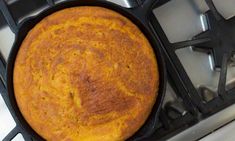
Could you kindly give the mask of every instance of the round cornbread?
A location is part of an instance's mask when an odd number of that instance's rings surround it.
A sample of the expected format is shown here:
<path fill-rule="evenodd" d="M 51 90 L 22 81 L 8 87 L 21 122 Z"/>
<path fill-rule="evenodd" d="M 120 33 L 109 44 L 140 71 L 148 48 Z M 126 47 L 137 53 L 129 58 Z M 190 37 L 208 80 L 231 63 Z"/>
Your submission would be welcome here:
<path fill-rule="evenodd" d="M 14 68 L 14 90 L 17 103 L 22 114 L 31 127 L 43 138 L 50 141 L 119 141 L 127 139 L 135 133 L 144 123 L 150 113 L 158 95 L 159 77 L 157 62 L 155 55 L 149 42 L 140 29 L 128 19 L 116 12 L 105 8 L 92 6 L 81 6 L 77 7 L 69 8 L 54 13 L 45 18 L 40 22 L 28 33 L 21 46 L 17 55 Z"/>

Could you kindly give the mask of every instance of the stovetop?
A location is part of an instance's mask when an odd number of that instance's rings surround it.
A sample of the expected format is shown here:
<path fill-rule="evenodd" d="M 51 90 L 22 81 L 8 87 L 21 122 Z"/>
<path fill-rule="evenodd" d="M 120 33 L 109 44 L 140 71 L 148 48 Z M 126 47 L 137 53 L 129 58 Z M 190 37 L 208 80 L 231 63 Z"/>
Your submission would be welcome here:
<path fill-rule="evenodd" d="M 167 64 L 168 74 L 168 81 L 166 95 L 160 117 L 159 126 L 153 136 L 157 140 L 168 140 L 172 141 L 193 140 L 214 140 L 219 138 L 222 133 L 224 136 L 233 135 L 229 132 L 223 132 L 233 129 L 235 125 L 233 121 L 235 118 L 235 105 L 231 105 L 235 102 L 235 92 L 235 56 L 231 53 L 235 51 L 234 37 L 232 33 L 235 33 L 235 18 L 232 17 L 235 15 L 235 0 L 213 0 L 212 4 L 210 0 L 161 0 L 158 5 L 153 11 L 151 22 L 153 27 L 156 31 L 164 46 L 165 59 Z M 46 0 L 6 0 L 13 17 L 19 22 L 27 17 L 38 13 L 49 6 Z M 4 26 L 6 23 L 0 11 L 0 51 L 4 59 L 7 59 L 14 40 L 15 35 L 8 26 Z M 6 106 L 0 96 L 0 141 L 14 128 L 15 124 Z M 108 0 L 127 8 L 134 7 L 141 3 L 141 0 Z M 18 133 L 15 140 L 23 140 L 23 136 Z M 64 0 L 59 1 L 55 0 L 56 4 Z"/>

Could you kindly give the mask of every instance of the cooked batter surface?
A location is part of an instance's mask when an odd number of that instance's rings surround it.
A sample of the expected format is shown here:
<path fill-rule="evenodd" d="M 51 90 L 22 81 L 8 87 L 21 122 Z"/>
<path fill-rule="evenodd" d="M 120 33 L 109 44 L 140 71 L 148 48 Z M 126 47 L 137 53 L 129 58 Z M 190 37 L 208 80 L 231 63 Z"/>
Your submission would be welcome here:
<path fill-rule="evenodd" d="M 14 71 L 14 90 L 17 103 L 25 119 L 36 132 L 45 139 L 51 141 L 117 141 L 124 140 L 133 135 L 143 124 L 149 115 L 157 97 L 159 78 L 156 58 L 149 42 L 140 30 L 129 20 L 118 13 L 105 8 L 88 6 L 82 6 L 61 10 L 45 18 L 34 27 L 28 34 L 21 46 L 16 59 Z"/>

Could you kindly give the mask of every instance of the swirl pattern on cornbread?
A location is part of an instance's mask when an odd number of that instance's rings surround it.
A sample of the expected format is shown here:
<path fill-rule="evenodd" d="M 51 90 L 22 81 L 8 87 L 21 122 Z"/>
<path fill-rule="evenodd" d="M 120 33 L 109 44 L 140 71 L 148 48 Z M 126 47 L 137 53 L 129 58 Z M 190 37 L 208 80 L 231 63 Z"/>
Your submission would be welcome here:
<path fill-rule="evenodd" d="M 149 42 L 142 32 L 128 19 L 116 12 L 105 8 L 92 6 L 81 6 L 62 10 L 52 14 L 45 18 L 40 22 L 28 33 L 21 46 L 17 55 L 14 68 L 14 88 L 16 100 L 22 114 L 31 127 L 41 136 L 45 139 L 51 141 L 57 141 L 61 140 L 70 141 L 118 141 L 127 139 L 131 136 L 142 126 L 149 115 L 157 97 L 159 82 L 158 68 L 156 58 Z"/>

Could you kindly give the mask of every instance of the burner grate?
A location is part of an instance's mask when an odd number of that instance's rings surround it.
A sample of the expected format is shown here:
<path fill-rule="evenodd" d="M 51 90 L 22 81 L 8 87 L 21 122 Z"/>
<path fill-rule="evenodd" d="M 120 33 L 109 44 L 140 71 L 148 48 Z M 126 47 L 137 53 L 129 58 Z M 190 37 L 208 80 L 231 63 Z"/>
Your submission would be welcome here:
<path fill-rule="evenodd" d="M 17 24 L 12 15 L 11 12 L 10 12 L 8 7 L 5 1 L 6 0 L 1 0 L 0 3 L 0 8 L 3 15 L 7 22 L 7 23 L 13 32 L 16 33 L 18 29 L 17 26 Z"/>
<path fill-rule="evenodd" d="M 6 68 L 5 70 L 6 66 L 6 63 L 4 59 L 2 54 L 1 53 L 0 51 L 0 79 L 2 82 L 6 82 L 6 77 L 5 79 L 6 73 Z M 5 84 L 4 86 L 6 86 Z"/>
<path fill-rule="evenodd" d="M 1 19 L 0 26 L 4 26 L 4 21 L 6 21 L 7 25 L 9 26 L 13 33 L 17 33 L 19 28 L 18 27 L 18 22 L 21 17 L 22 16 L 27 13 L 25 10 L 21 10 L 21 13 L 17 13 L 16 16 L 17 14 L 21 14 L 23 15 L 18 15 L 17 20 L 16 19 L 13 15 L 11 11 L 11 8 L 15 8 L 14 6 L 19 2 L 25 2 L 23 1 L 17 1 L 11 5 L 13 7 L 9 7 L 5 0 L 0 0 L 0 10 L 5 20 L 2 20 Z M 10 101 L 7 95 L 6 80 L 6 62 L 1 52 L 0 54 L 0 92 L 9 110 L 10 111 L 14 111 L 14 108 L 12 108 L 16 105 L 12 105 L 11 106 Z M 18 134 L 22 134 L 23 138 L 27 141 L 32 140 L 31 136 L 29 136 L 29 134 L 26 130 L 22 128 L 20 123 L 14 112 L 11 112 L 11 114 L 13 118 L 16 123 L 16 125 L 8 134 L 3 140 L 4 141 L 10 141 L 14 139 Z M 54 1 L 52 0 L 48 0 L 47 2 L 49 6 L 53 6 L 54 5 Z M 20 11 L 19 9 L 15 11 Z M 15 7 L 17 8 L 15 9 L 19 8 L 20 7 Z M 32 7 L 30 8 L 34 8 L 36 7 Z"/>
<path fill-rule="evenodd" d="M 160 24 L 152 12 L 149 17 L 153 32 L 155 32 L 156 38 L 160 40 L 164 48 L 164 56 L 167 63 L 168 79 L 170 84 L 177 95 L 176 101 L 167 103 L 162 107 L 159 118 L 160 122 L 155 132 L 150 140 L 164 140 L 188 128 L 203 119 L 230 105 L 235 102 L 235 88 L 232 87 L 228 90 L 226 90 L 226 84 L 227 66 L 229 65 L 229 61 L 232 55 L 235 51 L 235 43 L 231 42 L 230 40 L 235 37 L 235 31 L 230 30 L 235 24 L 235 18 L 226 21 L 217 11 L 211 0 L 206 0 L 210 10 L 205 13 L 210 29 L 196 36 L 191 40 L 183 41 L 175 43 L 170 43 Z M 214 68 L 220 68 L 220 77 L 218 87 L 218 92 L 215 92 L 205 87 L 195 88 L 195 87 L 187 74 L 181 62 L 175 52 L 179 49 L 188 47 L 191 46 L 196 51 L 204 51 L 207 53 L 211 53 L 214 61 Z M 39 0 L 40 2 L 36 1 L 40 6 L 33 5 L 24 10 L 18 10 L 19 3 L 22 5 L 27 5 L 27 2 L 32 3 L 30 0 L 20 0 L 15 3 L 7 4 L 5 0 L 0 0 L 0 9 L 7 23 L 13 32 L 17 33 L 20 19 L 31 11 L 43 6 L 48 7 L 53 6 L 57 2 L 53 0 Z M 6 62 L 0 53 L 0 91 L 10 111 L 13 109 L 7 96 L 6 85 Z M 24 130 L 20 126 L 15 115 L 12 115 L 17 125 L 5 138 L 4 141 L 12 140 L 18 133 L 22 133 L 25 140 L 32 140 L 31 136 Z M 170 0 L 162 0 L 157 3 L 156 7 L 163 5 Z M 141 4 L 143 0 L 137 0 L 137 3 Z M 0 19 L 0 27 L 2 24 Z M 218 35 L 215 33 L 223 33 Z M 223 35 L 227 33 L 229 33 L 229 35 Z M 224 33 L 224 28 L 227 32 Z M 13 12 L 20 12 L 18 13 L 11 13 Z M 228 36 L 230 37 L 225 39 Z"/>
<path fill-rule="evenodd" d="M 0 54 L 0 93 L 2 97 L 5 102 L 7 107 L 8 107 L 9 111 L 13 111 L 13 107 L 10 103 L 9 99 L 7 95 L 6 80 L 6 63 L 1 53 Z M 4 141 L 10 141 L 16 136 L 20 133 L 21 133 L 26 141 L 31 140 L 31 139 L 23 128 L 20 127 L 20 124 L 14 113 L 15 112 L 11 112 L 11 114 L 13 118 L 16 123 L 16 125 L 8 134 L 3 140 Z"/>
<path fill-rule="evenodd" d="M 174 63 L 168 65 L 168 68 L 171 65 L 173 69 L 167 69 L 172 71 L 170 74 L 174 81 L 179 82 L 177 87 L 183 87 L 178 85 L 181 84 L 184 88 L 188 92 L 187 96 L 198 108 L 202 113 L 213 113 L 218 110 L 211 110 L 217 107 L 217 108 L 221 106 L 225 105 L 230 102 L 225 100 L 226 98 L 232 90 L 226 90 L 226 84 L 227 68 L 228 62 L 232 55 L 235 51 L 235 31 L 231 29 L 235 29 L 235 24 L 230 23 L 235 23 L 233 18 L 229 20 L 226 20 L 219 14 L 211 0 L 206 0 L 207 3 L 210 9 L 206 14 L 207 19 L 209 24 L 209 30 L 206 31 L 196 36 L 191 40 L 173 43 L 169 42 L 163 30 L 154 15 L 151 16 L 153 28 L 159 36 L 165 48 L 165 52 L 169 55 L 168 58 L 168 62 L 172 62 Z M 209 101 L 215 104 L 207 104 L 201 97 L 200 91 L 196 89 L 190 80 L 181 63 L 175 52 L 178 49 L 183 48 L 192 46 L 194 50 L 206 50 L 207 53 L 212 52 L 214 61 L 215 68 L 220 68 L 220 75 L 218 89 L 218 96 L 217 98 L 222 100 L 223 102 L 217 104 L 213 101 Z M 178 80 L 175 78 L 178 74 L 179 79 Z M 211 105 L 212 107 L 208 106 Z"/>
<path fill-rule="evenodd" d="M 54 5 L 56 1 L 52 0 L 34 0 L 36 1 L 28 0 L 16 0 L 12 2 L 4 1 L 6 0 L 1 0 L 1 11 L 4 11 L 5 16 L 3 17 L 0 16 L 0 29 L 9 24 L 9 22 L 7 23 L 3 22 L 5 17 L 6 20 L 10 20 L 12 21 L 14 25 L 11 26 L 13 26 L 17 24 L 21 21 L 22 17 L 24 17 L 28 16 L 28 14 L 46 7 L 49 7 Z M 29 5 L 31 6 L 26 6 Z M 9 16 L 10 14 L 10 18 Z"/>
<path fill-rule="evenodd" d="M 178 118 L 174 120 L 171 119 L 168 128 L 159 128 L 156 135 L 160 135 L 156 138 L 161 139 L 166 137 L 173 133 L 177 133 L 181 130 L 188 127 L 195 122 L 202 120 L 232 104 L 235 103 L 235 87 L 226 90 L 226 84 L 227 70 L 228 66 L 234 55 L 235 51 L 235 17 L 228 20 L 224 19 L 219 13 L 213 4 L 212 0 L 205 0 L 210 10 L 205 13 L 209 28 L 208 30 L 196 36 L 190 40 L 182 41 L 174 43 L 171 43 L 168 39 L 158 20 L 154 14 L 150 15 L 150 21 L 152 28 L 156 33 L 157 38 L 159 38 L 162 42 L 166 56 L 167 67 L 169 76 L 173 82 L 172 86 L 175 86 L 175 90 L 183 99 L 184 103 L 189 110 L 193 116 L 185 119 L 188 115 L 182 115 Z M 176 50 L 183 48 L 187 48 L 191 46 L 194 51 L 203 51 L 206 53 L 211 53 L 213 58 L 214 64 L 214 70 L 220 71 L 219 83 L 216 92 L 211 90 L 205 86 L 202 86 L 197 89 L 193 84 L 186 72 L 181 62 L 176 54 Z M 170 110 L 175 111 L 174 105 L 170 104 Z M 154 8 L 160 7 L 162 5 L 158 5 Z M 192 119 L 196 117 L 196 121 Z M 187 121 L 187 119 L 191 119 L 191 121 Z M 191 106 L 192 103 L 195 106 Z M 170 127 L 171 124 L 174 127 Z M 163 135 L 164 133 L 165 137 Z"/>

